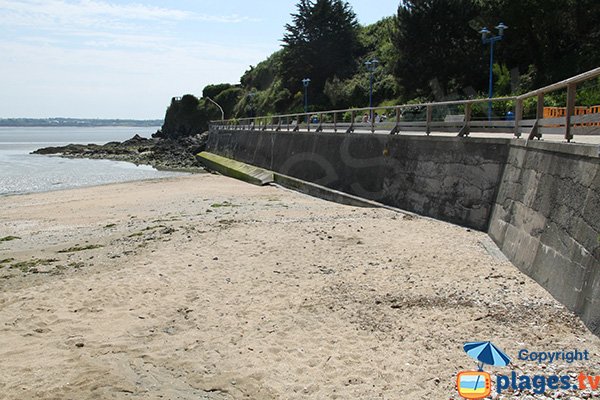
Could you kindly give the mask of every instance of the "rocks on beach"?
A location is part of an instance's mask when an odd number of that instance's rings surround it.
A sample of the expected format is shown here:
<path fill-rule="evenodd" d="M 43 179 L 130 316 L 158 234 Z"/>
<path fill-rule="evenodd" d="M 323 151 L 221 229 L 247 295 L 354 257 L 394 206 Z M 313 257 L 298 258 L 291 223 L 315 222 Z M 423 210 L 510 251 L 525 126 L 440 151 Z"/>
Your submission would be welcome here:
<path fill-rule="evenodd" d="M 81 158 L 104 159 L 131 162 L 138 165 L 143 164 L 152 166 L 158 169 L 189 170 L 201 167 L 195 158 L 196 154 L 204 150 L 208 136 L 208 132 L 192 136 L 187 136 L 175 138 L 168 137 L 164 138 L 156 134 L 150 139 L 142 137 L 136 134 L 132 138 L 122 142 L 110 142 L 103 145 L 93 144 L 70 144 L 65 146 L 41 148 L 33 152 L 33 154 L 50 155 L 58 155 L 69 158 Z"/>

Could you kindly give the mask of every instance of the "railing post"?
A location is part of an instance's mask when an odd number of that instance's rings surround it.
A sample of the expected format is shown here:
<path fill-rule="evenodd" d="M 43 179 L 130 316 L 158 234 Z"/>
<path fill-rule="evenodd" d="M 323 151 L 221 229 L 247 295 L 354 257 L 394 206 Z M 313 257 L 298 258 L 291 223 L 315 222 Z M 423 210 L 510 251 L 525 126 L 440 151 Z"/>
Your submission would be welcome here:
<path fill-rule="evenodd" d="M 337 133 L 337 112 L 334 112 L 333 115 L 333 125 L 334 133 Z"/>
<path fill-rule="evenodd" d="M 544 93 L 541 93 L 537 95 L 537 100 L 536 119 L 539 119 L 537 120 L 543 119 L 544 115 Z"/>
<path fill-rule="evenodd" d="M 289 120 L 289 116 L 286 116 L 286 127 L 288 128 L 286 128 L 289 133 L 290 127 Z"/>
<path fill-rule="evenodd" d="M 472 103 L 468 103 L 466 104 L 465 105 L 464 124 L 463 126 L 459 132 L 458 136 L 461 137 L 465 137 L 469 136 L 470 132 L 470 126 L 472 111 Z"/>
<path fill-rule="evenodd" d="M 430 105 L 428 105 L 426 110 L 426 134 L 429 135 L 430 135 L 431 131 L 432 113 L 432 106 Z"/>
<path fill-rule="evenodd" d="M 370 109 L 371 123 L 371 133 L 374 133 L 375 129 L 375 116 L 374 109 Z"/>
<path fill-rule="evenodd" d="M 390 132 L 390 134 L 396 134 L 400 132 L 400 125 L 401 115 L 401 111 L 400 107 L 396 107 L 396 123 L 395 125 Z"/>
<path fill-rule="evenodd" d="M 565 119 L 566 117 L 565 124 L 565 138 L 569 143 L 573 139 L 573 135 L 571 132 L 571 118 L 574 114 L 576 98 L 576 84 L 572 83 L 567 86 L 567 103 L 566 112 Z"/>
<path fill-rule="evenodd" d="M 514 136 L 518 138 L 520 138 L 521 134 L 520 128 L 520 124 L 522 120 L 523 112 L 523 100 L 521 99 L 517 99 L 515 105 L 515 117 L 514 121 L 515 125 L 514 130 Z"/>
<path fill-rule="evenodd" d="M 346 131 L 346 133 L 350 133 L 354 132 L 354 125 L 356 117 L 356 112 L 357 111 L 353 110 L 351 112 L 351 121 L 350 125 Z"/>
<path fill-rule="evenodd" d="M 539 93 L 537 96 L 537 101 L 536 120 L 528 138 L 528 140 L 532 140 L 536 137 L 541 140 L 542 135 L 539 131 L 540 120 L 543 119 L 544 113 L 544 93 Z"/>
<path fill-rule="evenodd" d="M 322 132 L 323 130 L 323 115 L 324 114 L 320 113 L 318 115 L 318 125 L 316 129 L 315 128 L 315 132 Z"/>
<path fill-rule="evenodd" d="M 472 103 L 467 103 L 465 107 L 465 121 L 464 121 L 469 128 L 470 128 L 470 124 L 472 116 Z"/>

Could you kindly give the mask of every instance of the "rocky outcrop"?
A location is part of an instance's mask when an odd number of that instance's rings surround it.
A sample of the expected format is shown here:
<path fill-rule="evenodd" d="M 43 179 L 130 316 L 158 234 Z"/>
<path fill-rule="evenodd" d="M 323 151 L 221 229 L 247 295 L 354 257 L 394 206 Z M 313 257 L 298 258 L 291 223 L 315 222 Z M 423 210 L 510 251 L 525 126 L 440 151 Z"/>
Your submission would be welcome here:
<path fill-rule="evenodd" d="M 136 135 L 123 142 L 110 142 L 103 145 L 93 144 L 71 144 L 64 146 L 42 148 L 33 152 L 34 154 L 51 155 L 59 155 L 64 157 L 77 158 L 107 159 L 150 165 L 158 169 L 191 170 L 201 167 L 194 156 L 205 149 L 208 133 L 178 138 L 170 138 L 154 137 L 150 139 Z"/>

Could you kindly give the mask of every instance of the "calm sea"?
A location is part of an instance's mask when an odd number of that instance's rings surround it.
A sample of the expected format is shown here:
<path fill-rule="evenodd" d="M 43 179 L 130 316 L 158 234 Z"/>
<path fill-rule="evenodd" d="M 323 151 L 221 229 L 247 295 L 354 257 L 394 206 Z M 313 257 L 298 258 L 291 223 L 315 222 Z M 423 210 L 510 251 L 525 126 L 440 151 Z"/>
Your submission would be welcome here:
<path fill-rule="evenodd" d="M 102 144 L 112 141 L 121 141 L 131 138 L 135 133 L 147 138 L 159 128 L 155 127 L 126 127 L 60 128 L 56 127 L 46 128 L 12 128 L 0 127 L 0 196 L 5 195 L 47 191 L 128 181 L 184 175 L 179 173 L 160 171 L 148 166 L 137 166 L 130 163 L 106 160 L 64 159 L 59 157 L 29 154 L 34 150 L 44 147 L 65 145 L 69 143 L 91 143 Z"/>

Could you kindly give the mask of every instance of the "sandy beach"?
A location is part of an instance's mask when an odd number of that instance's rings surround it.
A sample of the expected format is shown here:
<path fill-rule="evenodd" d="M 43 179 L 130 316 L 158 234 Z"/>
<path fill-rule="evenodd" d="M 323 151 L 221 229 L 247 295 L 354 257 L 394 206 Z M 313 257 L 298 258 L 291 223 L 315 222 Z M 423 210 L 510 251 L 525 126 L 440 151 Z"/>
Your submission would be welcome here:
<path fill-rule="evenodd" d="M 454 387 L 457 371 L 476 369 L 476 362 L 462 351 L 464 342 L 491 340 L 513 358 L 512 367 L 486 367 L 487 372 L 552 375 L 600 374 L 600 340 L 536 283 L 499 256 L 485 233 L 389 210 L 354 208 L 320 200 L 277 187 L 258 187 L 209 173 L 190 176 L 0 198 L 0 266 L 0 399 L 459 399 Z M 539 351 L 588 350 L 592 361 L 538 363 L 516 359 L 521 348 Z M 599 391 L 567 391 L 562 398 L 572 399 L 598 397 Z M 508 393 L 495 398 L 540 399 L 544 396 L 524 393 Z"/>

